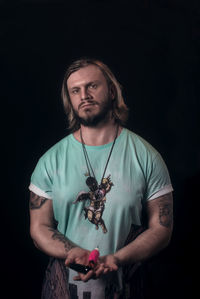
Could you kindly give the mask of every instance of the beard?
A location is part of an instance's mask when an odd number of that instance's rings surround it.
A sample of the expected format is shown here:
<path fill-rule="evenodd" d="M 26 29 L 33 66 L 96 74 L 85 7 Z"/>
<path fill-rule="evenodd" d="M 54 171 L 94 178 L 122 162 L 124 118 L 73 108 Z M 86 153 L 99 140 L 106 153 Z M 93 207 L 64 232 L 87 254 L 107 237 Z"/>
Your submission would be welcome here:
<path fill-rule="evenodd" d="M 100 108 L 98 113 L 92 112 L 90 108 L 86 108 L 85 113 L 84 111 L 85 116 L 80 116 L 78 112 L 73 109 L 74 114 L 75 118 L 78 122 L 84 126 L 89 127 L 94 127 L 98 125 L 99 123 L 104 122 L 108 119 L 110 112 L 112 109 L 112 100 L 110 99 L 108 99 L 101 103 L 98 103 L 94 101 L 88 101 L 88 103 L 94 104 L 99 106 L 99 108 Z"/>

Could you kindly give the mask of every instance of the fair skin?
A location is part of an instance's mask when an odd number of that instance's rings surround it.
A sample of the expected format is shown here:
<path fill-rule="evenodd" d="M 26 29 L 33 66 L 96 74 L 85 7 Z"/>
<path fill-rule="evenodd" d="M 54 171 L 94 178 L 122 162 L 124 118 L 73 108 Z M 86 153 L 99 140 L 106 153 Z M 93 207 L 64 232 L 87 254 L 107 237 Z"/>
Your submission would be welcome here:
<path fill-rule="evenodd" d="M 85 67 L 76 72 L 71 74 L 67 81 L 67 85 L 72 105 L 74 109 L 80 117 L 86 118 L 96 115 L 100 112 L 102 105 L 107 99 L 109 96 L 109 101 L 113 101 L 115 97 L 115 93 L 113 87 L 108 85 L 106 80 L 99 68 L 93 65 Z M 116 129 L 116 125 L 110 111 L 104 120 L 93 127 L 81 126 L 85 144 L 90 145 L 96 145 L 96 146 L 108 143 L 113 141 L 115 135 Z M 80 136 L 80 132 L 79 130 L 74 133 L 74 137 L 81 142 Z M 122 128 L 120 128 L 119 133 L 120 134 Z"/>
<path fill-rule="evenodd" d="M 78 280 L 87 281 L 94 277 L 99 277 L 113 271 L 117 271 L 118 267 L 124 265 L 143 261 L 154 255 L 168 245 L 171 237 L 173 225 L 173 203 L 172 194 L 170 193 L 147 202 L 146 209 L 148 217 L 148 228 L 133 241 L 113 254 L 105 256 L 100 256 L 96 268 L 90 271 L 85 275 L 80 273 L 73 279 Z M 47 254 L 59 258 L 64 259 L 66 266 L 73 262 L 87 265 L 90 252 L 86 249 L 80 247 L 73 243 L 62 234 L 56 230 L 52 204 L 52 200 L 37 195 L 31 192 L 30 203 L 30 232 L 36 246 Z M 100 69 L 94 65 L 90 65 L 75 72 L 68 78 L 67 85 L 72 105 L 78 115 L 85 120 L 90 119 L 99 114 L 103 110 L 103 106 L 109 104 L 106 102 L 114 100 L 115 94 L 113 87 L 108 85 L 106 80 Z M 111 109 L 108 111 L 103 119 L 93 126 L 87 126 L 81 125 L 81 129 L 85 144 L 99 146 L 113 141 L 116 133 L 116 125 L 112 117 Z M 80 130 L 74 132 L 74 137 L 80 142 Z M 118 134 L 120 134 L 122 128 L 120 127 Z"/>

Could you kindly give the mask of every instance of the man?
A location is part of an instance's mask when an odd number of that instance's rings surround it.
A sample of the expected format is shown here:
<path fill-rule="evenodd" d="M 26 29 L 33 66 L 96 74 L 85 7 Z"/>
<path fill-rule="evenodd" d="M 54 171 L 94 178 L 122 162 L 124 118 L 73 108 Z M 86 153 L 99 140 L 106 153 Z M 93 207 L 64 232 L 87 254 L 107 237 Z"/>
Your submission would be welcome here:
<path fill-rule="evenodd" d="M 43 155 L 34 170 L 29 188 L 31 192 L 30 201 L 30 232 L 36 246 L 48 255 L 54 258 L 51 262 L 47 272 L 46 282 L 43 291 L 43 298 L 81 298 L 119 298 L 123 293 L 123 269 L 129 265 L 137 265 L 154 255 L 166 246 L 170 241 L 173 223 L 172 208 L 172 187 L 166 166 L 158 152 L 148 143 L 137 135 L 123 127 L 129 113 L 123 99 L 120 86 L 115 77 L 108 67 L 100 61 L 89 59 L 81 59 L 72 63 L 67 70 L 63 83 L 62 92 L 63 103 L 69 120 L 69 127 L 72 133 L 59 142 Z M 88 265 L 91 251 L 97 246 L 101 255 L 87 274 L 79 273 L 71 269 L 72 264 Z M 142 217 L 144 210 L 147 215 L 148 224 L 145 230 L 140 229 L 144 222 Z M 57 285 L 49 275 L 50 271 L 56 281 L 57 274 Z"/>

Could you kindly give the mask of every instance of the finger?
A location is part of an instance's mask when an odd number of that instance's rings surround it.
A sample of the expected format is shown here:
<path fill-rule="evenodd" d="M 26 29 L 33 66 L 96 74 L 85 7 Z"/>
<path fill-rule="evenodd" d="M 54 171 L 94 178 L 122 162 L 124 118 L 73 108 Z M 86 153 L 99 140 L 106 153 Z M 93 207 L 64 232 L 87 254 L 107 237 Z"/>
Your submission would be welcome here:
<path fill-rule="evenodd" d="M 75 259 L 69 258 L 68 257 L 65 261 L 65 265 L 68 266 L 72 263 L 76 262 L 73 260 Z"/>
<path fill-rule="evenodd" d="M 76 275 L 78 276 L 74 276 L 73 279 L 75 281 L 81 281 L 81 279 L 80 275 Z"/>
<path fill-rule="evenodd" d="M 96 269 L 95 273 L 97 278 L 101 276 L 102 273 L 103 275 L 105 268 L 103 264 L 100 264 L 98 268 Z"/>
<path fill-rule="evenodd" d="M 112 264 L 112 269 L 113 271 L 117 271 L 118 270 L 118 266 L 116 264 Z"/>
<path fill-rule="evenodd" d="M 94 273 L 94 272 L 95 271 L 91 270 L 86 274 L 80 274 L 80 277 L 83 282 L 86 282 L 93 277 Z"/>
<path fill-rule="evenodd" d="M 105 268 L 104 269 L 103 273 L 104 275 L 107 274 L 109 272 L 109 268 L 107 267 Z"/>
<path fill-rule="evenodd" d="M 115 271 L 119 270 L 118 269 L 118 266 L 114 263 L 110 263 L 112 264 L 105 264 L 105 268 L 109 268 L 109 270 L 110 272 Z"/>

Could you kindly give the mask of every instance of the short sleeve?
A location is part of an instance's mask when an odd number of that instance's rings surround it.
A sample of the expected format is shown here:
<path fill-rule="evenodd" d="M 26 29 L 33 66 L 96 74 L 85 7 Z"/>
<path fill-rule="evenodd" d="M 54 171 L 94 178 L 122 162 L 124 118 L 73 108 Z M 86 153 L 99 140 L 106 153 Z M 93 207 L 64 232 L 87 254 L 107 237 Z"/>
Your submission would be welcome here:
<path fill-rule="evenodd" d="M 29 186 L 29 190 L 40 196 L 46 197 L 47 198 L 52 199 L 52 183 L 53 185 L 51 173 L 48 161 L 49 160 L 44 157 L 44 156 L 42 157 L 41 157 L 36 166 L 33 172 L 31 177 L 31 181 Z"/>
<path fill-rule="evenodd" d="M 145 198 L 146 200 L 150 200 L 158 197 L 173 191 L 173 189 L 167 167 L 160 154 L 158 153 L 152 161 L 148 167 L 147 171 L 146 184 L 146 194 Z"/>

